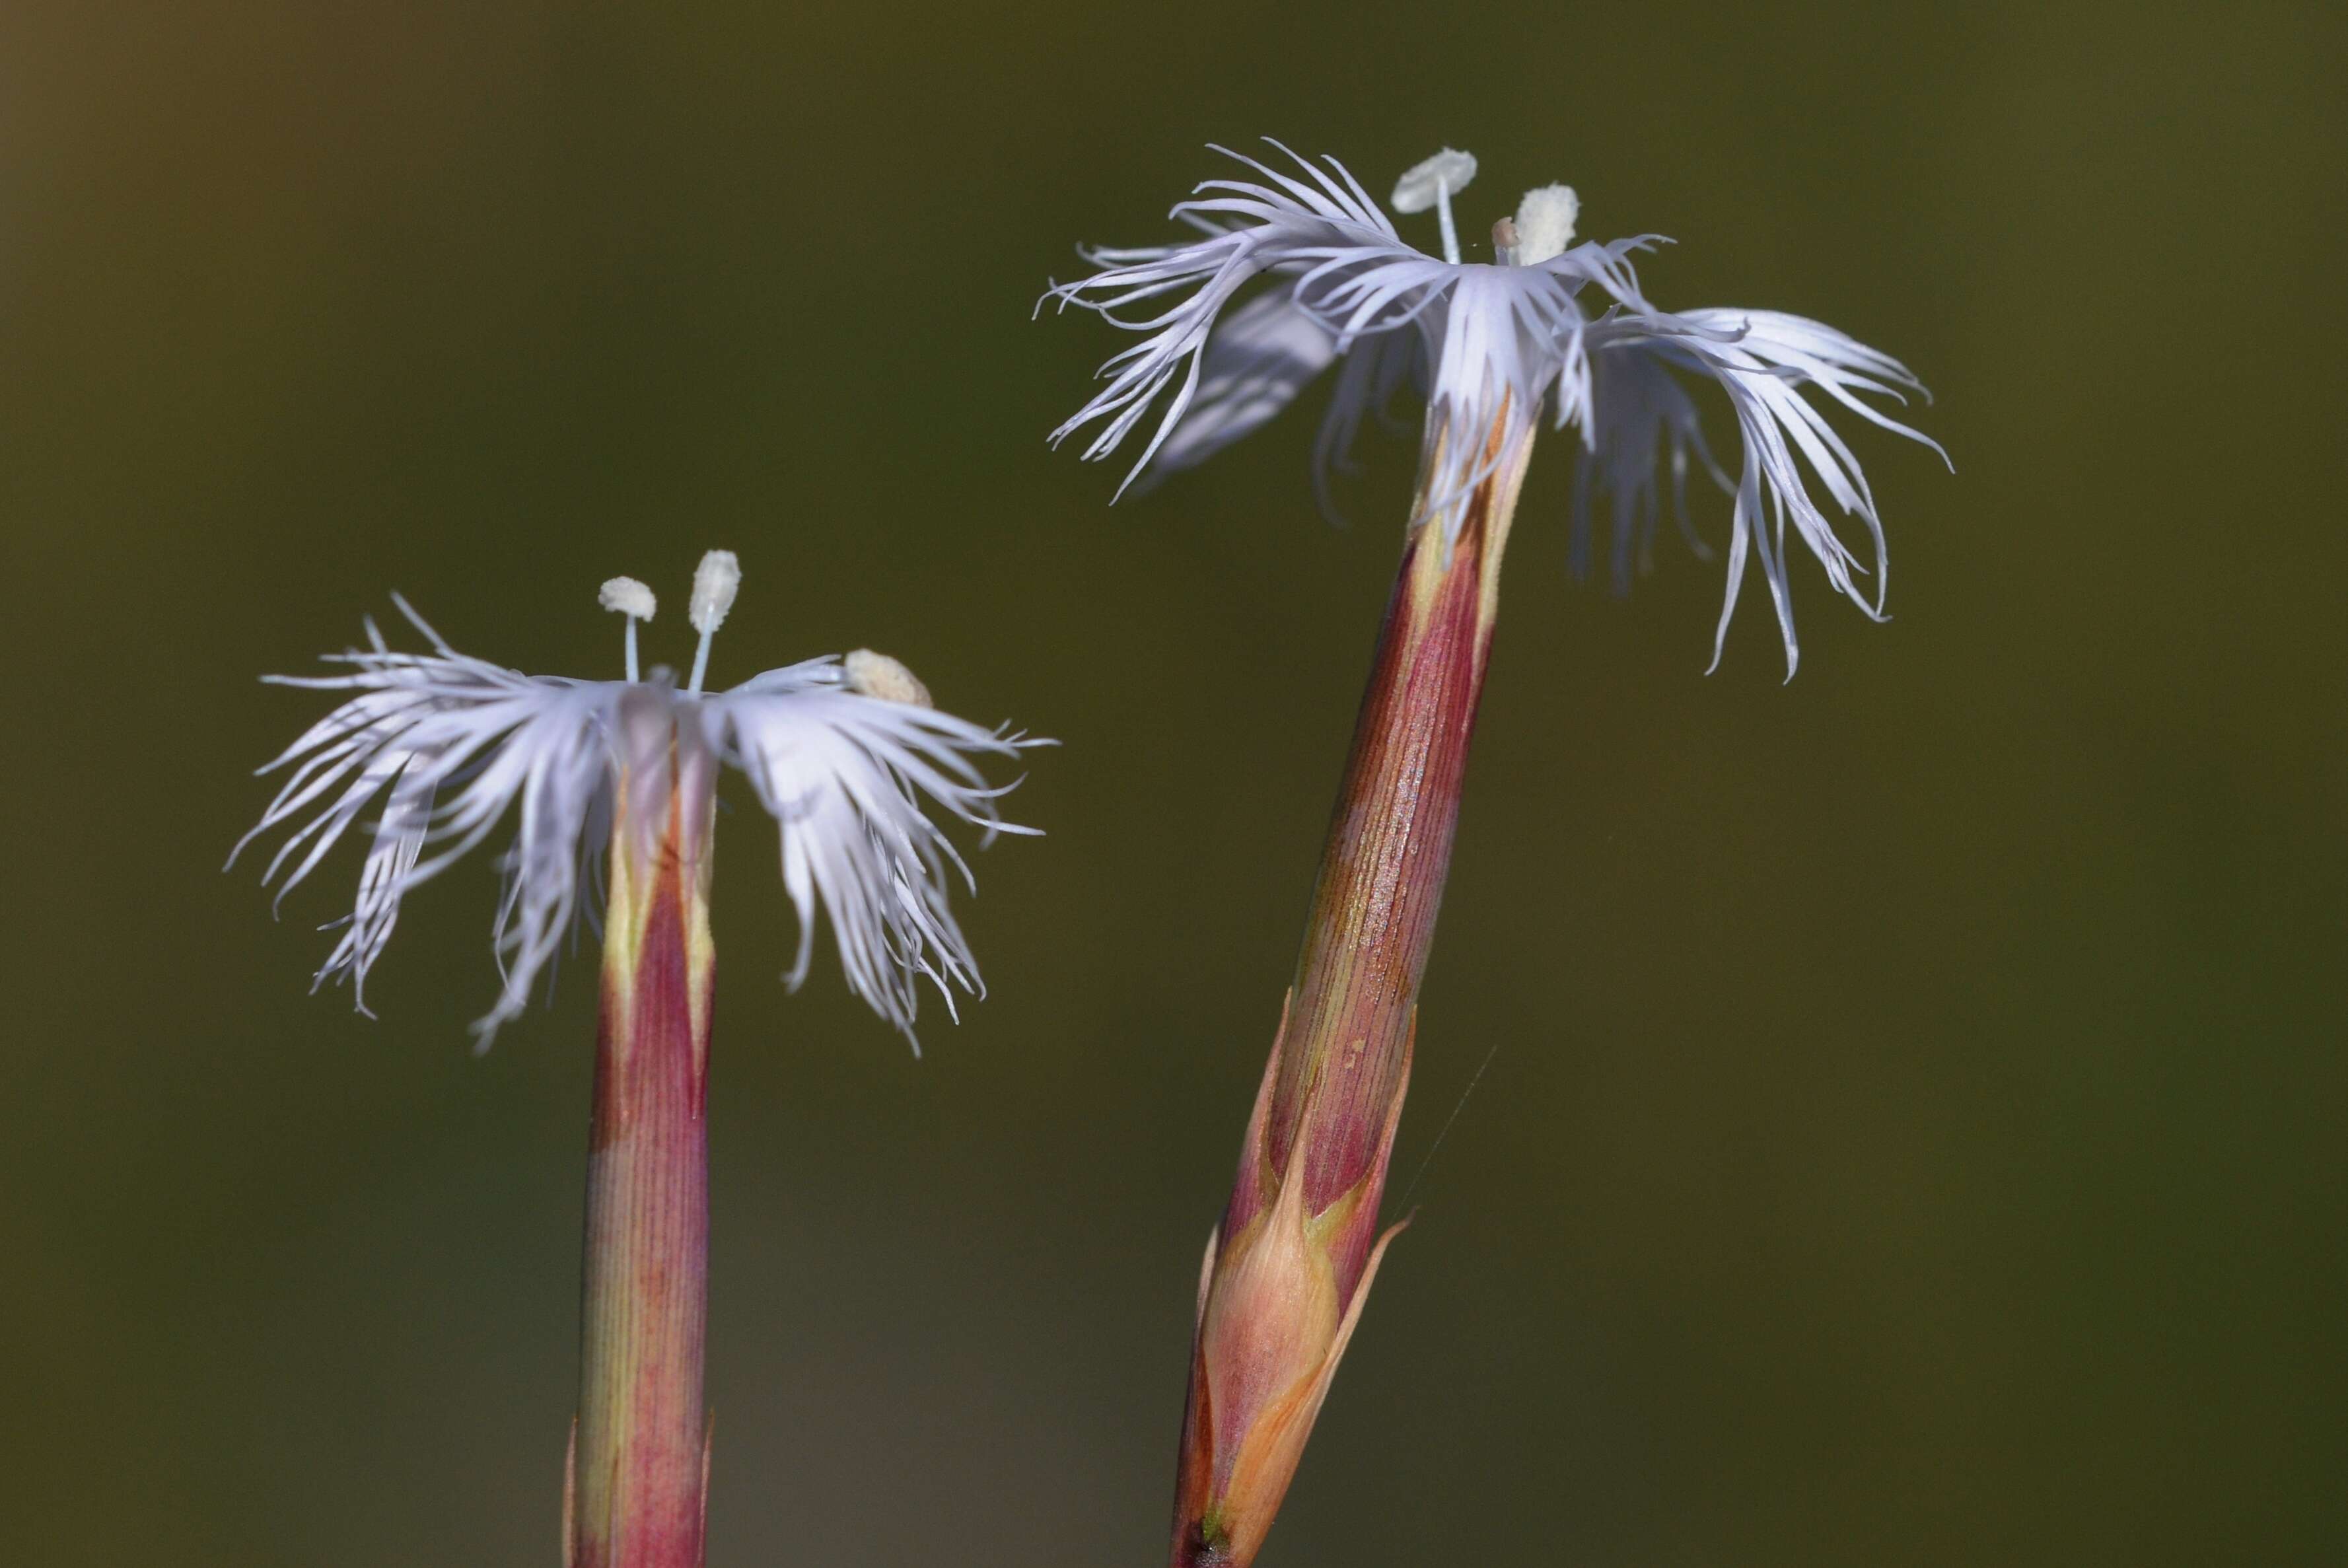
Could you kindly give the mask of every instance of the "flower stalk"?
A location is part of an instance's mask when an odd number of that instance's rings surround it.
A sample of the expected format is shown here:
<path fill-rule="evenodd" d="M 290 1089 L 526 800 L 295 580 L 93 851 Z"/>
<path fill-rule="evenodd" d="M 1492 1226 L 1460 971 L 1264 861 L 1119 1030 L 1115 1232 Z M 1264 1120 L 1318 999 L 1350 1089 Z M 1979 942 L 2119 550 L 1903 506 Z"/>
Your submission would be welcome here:
<path fill-rule="evenodd" d="M 1082 457 L 1102 460 L 1148 428 L 1123 488 L 1193 468 L 1263 425 L 1324 373 L 1335 383 L 1314 449 L 1315 490 L 1345 466 L 1359 428 L 1408 387 L 1426 403 L 1417 496 L 1291 991 L 1224 1216 L 1211 1239 L 1201 1282 L 1172 1534 L 1174 1568 L 1242 1568 L 1254 1558 L 1286 1489 L 1388 1239 L 1375 1225 L 1412 1057 L 1416 1000 L 1440 903 L 1497 604 L 1498 573 L 1538 420 L 1578 433 L 1572 561 L 1587 565 L 1594 497 L 1611 496 L 1616 586 L 1646 562 L 1666 488 L 1695 552 L 1710 557 L 1681 505 L 1692 466 L 1731 497 L 1725 591 L 1713 650 L 1716 665 L 1748 565 L 1765 580 L 1792 676 L 1797 658 L 1788 567 L 1796 544 L 1817 558 L 1833 589 L 1882 619 L 1885 531 L 1859 459 L 1827 418 L 1828 406 L 1940 450 L 1879 405 L 1924 389 L 1904 365 L 1822 323 L 1770 310 L 1662 311 L 1645 296 L 1632 262 L 1662 235 L 1576 242 L 1580 195 L 1560 182 L 1531 189 L 1493 225 L 1490 261 L 1465 259 L 1451 203 L 1478 174 L 1473 156 L 1449 148 L 1405 172 L 1384 206 L 1335 159 L 1308 160 L 1272 141 L 1273 161 L 1231 153 L 1239 170 L 1201 182 L 1171 213 L 1192 232 L 1168 244 L 1080 247 L 1091 274 L 1048 288 L 1044 301 L 1089 309 L 1138 339 L 1106 361 L 1096 393 L 1051 438 L 1089 432 Z M 1715 459 L 1690 386 L 1725 395 L 1744 441 L 1740 465 Z M 1387 210 L 1437 215 L 1440 256 L 1405 242 Z M 1847 542 L 1821 499 L 1866 534 Z"/>
<path fill-rule="evenodd" d="M 568 1568 L 702 1568 L 708 1448 L 704 1398 L 708 1228 L 705 1095 L 715 970 L 707 909 L 715 764 L 693 727 L 676 725 L 664 700 L 623 701 L 618 720 L 624 762 L 617 783 L 592 1125 L 583 1268 L 581 1398 L 565 1501 Z"/>
<path fill-rule="evenodd" d="M 1477 480 L 1464 497 L 1437 494 L 1450 436 L 1446 410 L 1432 412 L 1416 516 L 1380 636 L 1313 901 L 1303 951 L 1243 1146 L 1236 1182 L 1205 1260 L 1178 1471 L 1170 1568 L 1247 1568 L 1276 1515 L 1395 1227 L 1378 1232 L 1377 1215 L 1412 1061 L 1417 998 L 1444 888 L 1497 609 L 1499 568 L 1534 431 L 1504 400 L 1468 459 Z"/>
<path fill-rule="evenodd" d="M 366 646 L 327 658 L 336 674 L 270 678 L 278 684 L 340 694 L 337 705 L 264 769 L 285 775 L 274 800 L 229 859 L 268 832 L 285 832 L 263 878 L 290 891 L 376 810 L 352 911 L 314 983 L 345 979 L 360 994 L 411 892 L 471 851 L 512 817 L 492 942 L 502 983 L 495 1006 L 475 1026 L 480 1047 L 518 1015 L 600 892 L 604 942 L 585 1220 L 581 1372 L 561 1511 L 565 1568 L 702 1568 L 709 1449 L 704 1377 L 709 1233 L 706 1097 L 715 967 L 708 906 L 716 774 L 737 769 L 778 830 L 782 884 L 798 916 L 800 942 L 785 981 L 795 989 L 807 974 L 819 916 L 829 923 L 848 987 L 912 1041 L 920 983 L 983 995 L 976 963 L 947 902 L 950 878 L 972 886 L 968 868 L 925 806 L 993 835 L 1034 831 L 1004 821 L 978 760 L 1050 743 L 936 710 L 924 685 L 898 661 L 867 648 L 767 670 L 725 690 L 705 690 L 713 638 L 732 611 L 743 573 L 733 552 L 710 550 L 695 568 L 687 619 L 699 640 L 686 688 L 664 666 L 641 671 L 637 628 L 658 614 L 652 588 L 632 576 L 605 580 L 598 602 L 624 617 L 625 681 L 528 675 L 458 653 L 396 594 L 394 601 L 429 651 L 397 652 L 369 620 Z M 604 887 L 584 886 L 597 849 L 609 855 Z"/>

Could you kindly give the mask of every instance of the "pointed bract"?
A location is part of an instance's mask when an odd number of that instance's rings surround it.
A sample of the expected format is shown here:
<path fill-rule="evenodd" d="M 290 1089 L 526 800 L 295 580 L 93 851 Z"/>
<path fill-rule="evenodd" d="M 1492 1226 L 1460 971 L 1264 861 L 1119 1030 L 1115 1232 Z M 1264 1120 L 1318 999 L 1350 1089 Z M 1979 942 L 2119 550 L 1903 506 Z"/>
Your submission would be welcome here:
<path fill-rule="evenodd" d="M 1231 1208 L 1210 1242 L 1201 1278 L 1190 1396 L 1183 1434 L 1169 1568 L 1246 1568 L 1260 1549 L 1279 1511 L 1355 1326 L 1386 1246 L 1405 1224 L 1394 1224 L 1370 1242 L 1408 1079 L 1411 1049 L 1406 1034 L 1398 1072 L 1374 1123 L 1351 1130 L 1329 1123 L 1359 1109 L 1309 1093 L 1284 1166 L 1279 1162 L 1271 1126 L 1282 1045 L 1276 1042 L 1242 1148 L 1241 1180 Z M 1327 1141 L 1359 1141 L 1372 1152 L 1371 1163 L 1354 1186 L 1316 1213 L 1308 1202 L 1305 1152 Z"/>

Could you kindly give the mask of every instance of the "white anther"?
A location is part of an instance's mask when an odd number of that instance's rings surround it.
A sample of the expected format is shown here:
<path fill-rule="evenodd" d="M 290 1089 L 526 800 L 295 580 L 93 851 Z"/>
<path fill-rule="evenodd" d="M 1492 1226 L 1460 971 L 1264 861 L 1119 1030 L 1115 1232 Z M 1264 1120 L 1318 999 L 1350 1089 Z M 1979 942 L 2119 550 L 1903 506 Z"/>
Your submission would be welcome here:
<path fill-rule="evenodd" d="M 842 663 L 847 689 L 859 695 L 925 707 L 935 706 L 927 688 L 901 661 L 869 649 L 858 649 L 847 655 Z"/>
<path fill-rule="evenodd" d="M 620 576 L 606 581 L 601 587 L 598 599 L 602 608 L 627 615 L 633 619 L 649 621 L 654 617 L 656 603 L 655 594 L 645 583 L 631 577 Z"/>
<path fill-rule="evenodd" d="M 1447 197 L 1462 191 L 1477 175 L 1478 162 L 1472 154 L 1448 148 L 1413 167 L 1401 177 L 1395 188 L 1390 204 L 1397 213 L 1413 214 L 1435 208 Z"/>
<path fill-rule="evenodd" d="M 705 636 L 714 634 L 722 624 L 736 596 L 741 578 L 737 557 L 731 551 L 713 550 L 705 552 L 696 569 L 689 605 L 689 620 L 694 628 Z"/>
<path fill-rule="evenodd" d="M 697 566 L 689 604 L 689 622 L 701 635 L 687 687 L 688 694 L 702 690 L 712 639 L 729 612 L 738 591 L 741 576 L 737 557 L 730 551 L 714 550 L 706 552 Z"/>
<path fill-rule="evenodd" d="M 604 609 L 623 614 L 626 617 L 624 653 L 626 680 L 633 685 L 639 680 L 637 623 L 654 618 L 657 602 L 652 590 L 639 580 L 621 575 L 606 581 L 599 590 L 599 602 Z"/>
<path fill-rule="evenodd" d="M 1438 216 L 1443 253 L 1447 263 L 1457 265 L 1461 259 L 1450 197 L 1465 188 L 1475 177 L 1478 163 L 1471 154 L 1446 148 L 1442 152 L 1413 167 L 1397 181 L 1391 202 L 1397 211 L 1410 214 L 1434 207 Z"/>
<path fill-rule="evenodd" d="M 1573 189 L 1562 184 L 1551 184 L 1525 192 L 1515 217 L 1518 238 L 1516 263 L 1519 265 L 1535 265 L 1563 254 L 1573 240 L 1579 211 L 1579 199 Z"/>

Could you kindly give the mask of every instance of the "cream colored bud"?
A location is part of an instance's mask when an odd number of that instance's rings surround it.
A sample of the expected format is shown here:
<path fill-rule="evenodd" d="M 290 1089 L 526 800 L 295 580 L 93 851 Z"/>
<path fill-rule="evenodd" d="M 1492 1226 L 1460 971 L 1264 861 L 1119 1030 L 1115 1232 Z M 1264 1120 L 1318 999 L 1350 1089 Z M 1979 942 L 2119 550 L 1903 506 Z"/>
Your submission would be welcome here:
<path fill-rule="evenodd" d="M 843 668 L 847 688 L 859 695 L 924 707 L 935 706 L 927 688 L 901 661 L 870 649 L 858 649 L 845 655 Z"/>

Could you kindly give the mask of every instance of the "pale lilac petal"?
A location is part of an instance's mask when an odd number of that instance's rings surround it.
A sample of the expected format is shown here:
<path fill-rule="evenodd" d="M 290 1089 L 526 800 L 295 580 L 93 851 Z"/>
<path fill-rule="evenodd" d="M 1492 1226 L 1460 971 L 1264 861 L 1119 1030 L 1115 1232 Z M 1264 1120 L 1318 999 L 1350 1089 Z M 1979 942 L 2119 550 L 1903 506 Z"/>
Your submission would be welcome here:
<path fill-rule="evenodd" d="M 1295 173 L 1231 153 L 1256 179 L 1210 179 L 1173 211 L 1203 234 L 1185 245 L 1086 251 L 1096 274 L 1050 289 L 1046 300 L 1087 307 L 1143 340 L 1110 357 L 1100 373 L 1107 385 L 1052 435 L 1055 444 L 1089 428 L 1085 459 L 1105 459 L 1144 423 L 1156 421 L 1119 494 L 1140 475 L 1189 469 L 1269 420 L 1334 357 L 1346 366 L 1316 446 L 1315 481 L 1326 507 L 1326 474 L 1343 465 L 1362 416 L 1416 371 L 1429 403 L 1428 451 L 1442 454 L 1423 484 L 1417 524 L 1437 518 L 1456 528 L 1459 503 L 1500 459 L 1488 438 L 1504 413 L 1514 433 L 1496 449 L 1505 456 L 1528 437 L 1545 398 L 1559 426 L 1587 424 L 1590 389 L 1581 292 L 1594 285 L 1612 304 L 1644 307 L 1630 257 L 1653 238 L 1582 244 L 1531 267 L 1444 262 L 1403 243 L 1385 212 L 1334 159 L 1324 168 L 1289 153 Z"/>
<path fill-rule="evenodd" d="M 1672 315 L 1655 312 L 1608 320 L 1593 330 L 1618 407 L 1600 416 L 1603 441 L 1592 481 L 1612 490 L 1618 501 L 1653 490 L 1658 454 L 1684 471 L 1686 455 L 1696 452 L 1718 479 L 1692 410 L 1671 380 L 1674 371 L 1715 383 L 1728 396 L 1743 443 L 1741 472 L 1734 486 L 1728 583 L 1713 653 L 1717 665 L 1747 560 L 1759 563 L 1779 626 L 1790 676 L 1798 663 L 1786 543 L 1787 531 L 1822 564 L 1830 585 L 1877 620 L 1883 617 L 1889 559 L 1879 513 L 1857 455 L 1807 394 L 1815 387 L 1831 402 L 1947 457 L 1935 441 L 1866 400 L 1924 390 L 1900 363 L 1818 322 L 1773 312 L 1706 309 Z M 1809 487 L 1814 480 L 1842 515 L 1858 520 L 1869 541 L 1864 560 L 1846 543 Z"/>
<path fill-rule="evenodd" d="M 263 873 L 283 899 L 377 802 L 352 911 L 316 981 L 349 979 L 358 994 L 396 926 L 406 894 L 479 846 L 510 817 L 514 834 L 496 862 L 503 879 L 493 923 L 493 950 L 503 983 L 496 1005 L 475 1026 L 482 1044 L 522 1009 L 582 913 L 581 888 L 599 891 L 621 772 L 647 800 L 665 801 L 667 756 L 622 758 L 622 703 L 654 702 L 698 731 L 716 761 L 741 768 L 781 830 L 783 879 L 802 923 L 793 985 L 804 975 L 818 913 L 829 916 L 850 987 L 910 1037 L 917 977 L 977 993 L 978 969 L 947 905 L 947 877 L 969 872 L 923 808 L 933 807 L 992 833 L 1030 831 L 1001 821 L 995 802 L 1010 786 L 990 786 L 973 759 L 1016 754 L 1035 742 L 919 707 L 845 690 L 839 659 L 829 656 L 767 672 L 721 694 L 678 693 L 665 679 L 641 685 L 529 676 L 455 653 L 401 602 L 431 653 L 394 653 L 370 622 L 367 647 L 329 658 L 346 672 L 274 683 L 349 695 L 263 770 L 285 772 L 278 795 L 230 861 L 255 839 L 282 828 L 286 835 Z"/>
<path fill-rule="evenodd" d="M 1791 611 L 1787 534 L 1821 563 L 1831 587 L 1880 619 L 1889 561 L 1879 513 L 1857 456 L 1826 415 L 1829 405 L 1940 450 L 1939 446 L 1871 401 L 1923 390 L 1902 364 L 1821 323 L 1780 312 L 1715 310 L 1668 314 L 1644 297 L 1633 259 L 1664 241 L 1656 235 L 1584 242 L 1521 265 L 1442 261 L 1404 243 L 1383 210 L 1338 163 L 1312 164 L 1282 148 L 1295 170 L 1239 157 L 1251 178 L 1210 179 L 1174 211 L 1203 236 L 1182 245 L 1085 253 L 1099 271 L 1045 297 L 1090 308 L 1143 340 L 1111 357 L 1101 372 L 1107 385 L 1052 436 L 1055 443 L 1089 427 L 1086 459 L 1106 459 L 1142 425 L 1153 422 L 1133 475 L 1187 469 L 1264 424 L 1335 359 L 1334 391 L 1314 447 L 1313 484 L 1328 511 L 1328 474 L 1344 467 L 1363 416 L 1409 380 L 1427 401 L 1414 529 L 1432 521 L 1453 532 L 1475 488 L 1520 454 L 1544 408 L 1552 426 L 1581 435 L 1573 500 L 1575 570 L 1589 570 L 1597 495 L 1609 497 L 1611 575 L 1619 592 L 1650 561 L 1667 476 L 1683 534 L 1705 556 L 1684 507 L 1685 479 L 1697 467 L 1732 497 L 1726 597 L 1714 650 L 1715 664 L 1747 563 L 1759 565 L 1792 668 L 1799 659 Z M 1728 397 L 1742 439 L 1735 478 L 1712 453 L 1684 378 L 1717 384 Z M 1864 531 L 1864 546 L 1846 543 L 1825 503 Z"/>
<path fill-rule="evenodd" d="M 916 976 L 930 978 L 953 1009 L 954 987 L 983 995 L 977 966 L 947 903 L 949 872 L 969 883 L 969 870 L 923 810 L 923 799 L 988 832 L 1029 830 L 1002 822 L 995 802 L 1009 787 L 990 786 L 972 758 L 1014 756 L 1029 742 L 930 708 L 858 695 L 832 684 L 764 691 L 754 682 L 706 700 L 699 709 L 705 737 L 720 759 L 742 770 L 780 830 L 781 875 L 799 916 L 799 943 L 786 981 L 796 987 L 808 973 L 819 909 L 828 915 L 850 987 L 911 1038 L 916 1010 Z"/>
<path fill-rule="evenodd" d="M 1189 469 L 1265 424 L 1337 357 L 1334 337 L 1316 319 L 1295 304 L 1292 287 L 1277 284 L 1231 313 L 1210 337 L 1198 390 L 1185 414 L 1157 453 L 1146 486 L 1167 474 Z"/>
<path fill-rule="evenodd" d="M 484 1040 L 523 1008 L 536 975 L 554 954 L 575 910 L 581 832 L 603 805 L 611 777 L 610 725 L 620 686 L 529 676 L 455 654 L 402 602 L 399 606 L 437 651 L 422 655 L 391 652 L 370 623 L 369 647 L 333 657 L 351 673 L 319 677 L 273 677 L 277 685 L 355 693 L 265 769 L 292 769 L 277 798 L 237 850 L 269 830 L 299 821 L 265 870 L 283 898 L 379 798 L 382 801 L 352 913 L 314 983 L 349 979 L 363 1012 L 365 980 L 388 940 L 407 894 L 479 845 L 512 807 L 518 807 L 519 829 L 505 859 L 511 895 L 501 899 L 493 942 L 505 983 L 497 1005 L 476 1026 Z"/>

